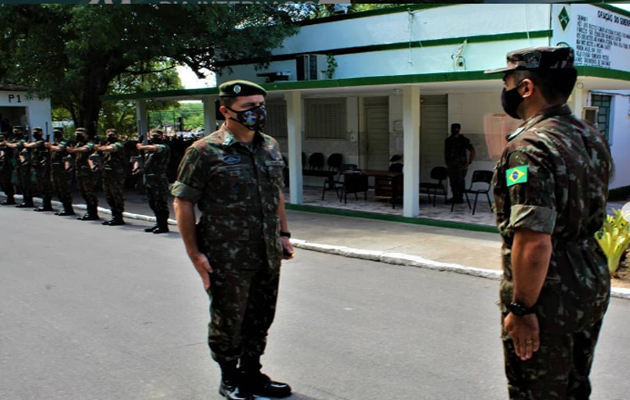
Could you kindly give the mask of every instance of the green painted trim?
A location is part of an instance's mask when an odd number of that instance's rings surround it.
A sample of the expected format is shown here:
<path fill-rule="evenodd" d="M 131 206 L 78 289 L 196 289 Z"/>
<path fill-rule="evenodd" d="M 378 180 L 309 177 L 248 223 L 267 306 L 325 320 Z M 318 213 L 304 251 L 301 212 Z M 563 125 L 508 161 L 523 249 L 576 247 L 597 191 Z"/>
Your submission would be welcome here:
<path fill-rule="evenodd" d="M 421 74 L 348 78 L 333 80 L 301 81 L 275 82 L 261 85 L 269 92 L 280 91 L 337 88 L 343 88 L 364 86 L 395 85 L 462 81 L 499 80 L 496 75 L 488 75 L 481 71 L 466 71 L 464 72 L 452 72 Z M 121 95 L 109 95 L 101 96 L 101 100 L 106 101 L 156 99 L 167 97 L 205 95 L 218 95 L 218 88 L 205 88 L 201 89 L 177 90 L 158 92 L 151 92 Z M 577 66 L 579 76 L 587 76 L 630 81 L 630 72 L 596 67 Z"/>
<path fill-rule="evenodd" d="M 496 227 L 489 226 L 438 220 L 423 218 L 410 218 L 406 217 L 349 210 L 303 205 L 297 205 L 286 203 L 285 207 L 290 210 L 307 212 L 348 217 L 369 219 L 412 224 L 438 227 L 443 228 L 492 233 L 499 233 Z"/>
<path fill-rule="evenodd" d="M 316 50 L 307 52 L 285 54 L 272 56 L 270 62 L 287 61 L 295 59 L 298 56 L 306 54 L 330 54 L 335 56 L 382 51 L 402 50 L 406 50 L 410 48 L 418 48 L 444 46 L 451 45 L 459 45 L 466 39 L 470 43 L 483 43 L 524 39 L 531 38 L 549 38 L 553 35 L 553 30 L 541 30 L 539 31 L 506 33 L 500 34 L 481 35 L 466 37 L 458 37 L 428 40 L 424 41 L 405 42 L 375 45 L 361 46 L 345 48 Z M 260 61 L 253 59 L 242 59 L 244 60 L 225 61 L 216 63 L 218 67 L 227 67 L 231 66 L 255 64 Z"/>
<path fill-rule="evenodd" d="M 626 17 L 630 17 L 630 11 L 618 8 L 612 5 L 606 4 L 592 4 L 597 7 L 613 12 L 623 15 Z"/>
<path fill-rule="evenodd" d="M 442 7 L 446 7 L 460 4 L 412 4 L 408 5 L 367 11 L 350 13 L 346 14 L 327 17 L 309 20 L 299 21 L 298 26 L 306 26 L 326 23 L 352 19 L 371 17 L 375 16 L 399 13 L 407 12 L 409 10 L 414 11 Z"/>
<path fill-rule="evenodd" d="M 596 67 L 588 66 L 577 66 L 578 76 L 587 76 L 603 78 L 610 79 L 616 79 L 626 81 L 630 81 L 630 71 L 626 71 Z"/>

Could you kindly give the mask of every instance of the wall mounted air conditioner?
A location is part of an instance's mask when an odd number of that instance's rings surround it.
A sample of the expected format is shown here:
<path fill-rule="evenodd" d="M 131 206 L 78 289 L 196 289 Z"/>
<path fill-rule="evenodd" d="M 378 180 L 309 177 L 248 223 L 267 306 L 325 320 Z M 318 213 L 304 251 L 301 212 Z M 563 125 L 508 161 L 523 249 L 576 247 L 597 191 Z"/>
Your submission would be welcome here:
<path fill-rule="evenodd" d="M 588 107 L 583 107 L 582 112 L 582 119 L 588 121 L 595 126 L 599 125 L 598 124 L 598 115 L 599 107 L 591 106 L 586 106 Z"/>
<path fill-rule="evenodd" d="M 328 68 L 327 59 L 327 55 L 307 54 L 297 56 L 296 60 L 297 64 L 297 80 L 300 81 L 317 80 L 324 79 L 326 71 Z"/>

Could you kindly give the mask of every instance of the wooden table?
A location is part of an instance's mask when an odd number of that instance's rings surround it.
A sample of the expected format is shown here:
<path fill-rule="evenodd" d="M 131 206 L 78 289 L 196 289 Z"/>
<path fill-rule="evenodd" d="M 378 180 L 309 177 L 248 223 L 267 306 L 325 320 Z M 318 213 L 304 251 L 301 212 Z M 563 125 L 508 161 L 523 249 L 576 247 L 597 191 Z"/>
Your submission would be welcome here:
<path fill-rule="evenodd" d="M 402 200 L 403 190 L 403 174 L 400 172 L 395 172 L 376 170 L 361 170 L 359 171 L 344 171 L 344 191 L 341 197 L 345 197 L 347 185 L 350 192 L 348 193 L 355 193 L 362 191 L 356 189 L 363 189 L 363 186 L 358 184 L 352 178 L 346 179 L 348 177 L 365 177 L 365 183 L 362 179 L 360 183 L 367 185 L 367 177 L 375 177 L 375 184 L 374 186 L 376 199 L 386 199 L 392 201 L 392 208 L 395 208 L 396 200 Z M 349 185 L 345 183 L 350 182 Z"/>

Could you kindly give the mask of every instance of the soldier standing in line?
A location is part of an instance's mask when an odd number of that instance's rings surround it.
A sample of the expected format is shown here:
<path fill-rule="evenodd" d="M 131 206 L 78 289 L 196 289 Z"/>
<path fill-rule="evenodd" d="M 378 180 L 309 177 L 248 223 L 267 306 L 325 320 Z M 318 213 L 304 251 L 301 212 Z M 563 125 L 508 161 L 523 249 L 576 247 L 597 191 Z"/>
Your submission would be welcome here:
<path fill-rule="evenodd" d="M 43 206 L 34 209 L 38 212 L 47 211 L 54 211 L 51 204 L 52 198 L 51 172 L 50 159 L 50 153 L 48 148 L 46 145 L 47 141 L 44 137 L 42 128 L 36 126 L 33 130 L 33 137 L 34 141 L 24 144 L 24 147 L 32 152 L 31 157 L 33 169 L 35 173 L 38 191 L 43 201 Z"/>
<path fill-rule="evenodd" d="M 145 186 L 147 193 L 149 204 L 156 217 L 156 225 L 152 227 L 145 229 L 145 232 L 151 232 L 158 234 L 169 232 L 168 224 L 168 220 L 170 213 L 167 201 L 168 195 L 169 183 L 167 175 L 166 176 L 170 155 L 170 147 L 164 144 L 164 132 L 158 129 L 151 130 L 151 140 L 149 145 L 144 145 L 139 142 L 136 146 L 138 150 L 147 152 L 144 163 L 144 172 L 146 181 Z"/>
<path fill-rule="evenodd" d="M 98 198 L 96 194 L 96 178 L 95 173 L 91 169 L 88 162 L 88 158 L 94 151 L 94 143 L 88 139 L 88 133 L 86 128 L 76 128 L 75 133 L 76 147 L 67 147 L 66 151 L 71 154 L 75 154 L 75 165 L 77 184 L 87 207 L 87 213 L 77 219 L 81 220 L 98 220 Z"/>
<path fill-rule="evenodd" d="M 610 298 L 610 279 L 606 258 L 593 237 L 605 219 L 609 175 L 612 168 L 612 160 L 607 142 L 596 128 L 574 116 L 566 103 L 577 80 L 577 70 L 573 67 L 574 53 L 570 47 L 539 47 L 517 50 L 507 54 L 507 67 L 486 73 L 504 73 L 504 88 L 501 98 L 506 114 L 526 122 L 506 138 L 508 142 L 496 167 L 493 181 L 498 228 L 503 240 L 503 278 L 500 289 L 505 363 L 510 400 L 543 400 L 588 399 L 591 393 L 589 377 L 599 333 Z"/>
<path fill-rule="evenodd" d="M 15 205 L 14 194 L 15 194 L 12 179 L 15 162 L 13 156 L 13 150 L 4 144 L 9 134 L 3 133 L 0 136 L 0 187 L 7 197 L 7 199 L 1 202 L 0 205 Z"/>
<path fill-rule="evenodd" d="M 474 160 L 476 152 L 469 139 L 460 134 L 461 126 L 458 122 L 451 125 L 451 135 L 445 141 L 445 149 L 444 156 L 447 167 L 451 189 L 453 196 L 448 202 L 463 203 L 463 196 L 465 189 L 465 182 L 468 168 Z M 470 151 L 470 156 L 467 155 Z"/>
<path fill-rule="evenodd" d="M 19 126 L 13 126 L 13 138 L 10 142 L 4 141 L 4 145 L 15 152 L 16 166 L 16 174 L 18 186 L 23 197 L 23 202 L 15 206 L 18 208 L 34 208 L 31 185 L 31 157 L 30 150 L 24 147 L 24 145 L 27 141 L 25 137 L 25 131 L 23 127 Z"/>
<path fill-rule="evenodd" d="M 222 377 L 219 393 L 230 400 L 252 400 L 253 396 L 284 397 L 291 395 L 290 385 L 273 381 L 261 371 L 260 359 L 265 349 L 267 333 L 275 314 L 280 274 L 281 259 L 290 259 L 293 254 L 284 206 L 283 187 L 283 161 L 277 141 L 261 132 L 266 119 L 265 100 L 266 91 L 258 85 L 247 81 L 231 81 L 220 85 L 221 111 L 227 120 L 221 129 L 197 141 L 188 148 L 179 168 L 177 180 L 172 188 L 176 218 L 188 255 L 200 276 L 210 298 L 209 346 L 213 357 L 221 367 Z M 196 227 L 195 204 L 201 208 L 200 222 Z"/>
<path fill-rule="evenodd" d="M 66 216 L 70 216 L 75 215 L 72 204 L 73 200 L 68 179 L 69 181 L 69 173 L 66 171 L 63 158 L 67 155 L 66 149 L 68 146 L 68 142 L 64 140 L 62 128 L 53 128 L 54 144 L 46 143 L 51 152 L 51 174 L 53 186 L 58 198 L 62 202 L 63 208 L 60 212 L 56 212 L 55 215 Z"/>
<path fill-rule="evenodd" d="M 124 197 L 123 192 L 126 176 L 125 169 L 127 162 L 125 155 L 123 143 L 119 141 L 119 135 L 115 129 L 108 129 L 106 132 L 107 145 L 95 145 L 94 150 L 104 153 L 103 160 L 103 190 L 105 194 L 106 200 L 112 212 L 112 217 L 110 221 L 105 221 L 101 224 L 110 226 L 125 225 L 123 218 L 124 206 Z"/>

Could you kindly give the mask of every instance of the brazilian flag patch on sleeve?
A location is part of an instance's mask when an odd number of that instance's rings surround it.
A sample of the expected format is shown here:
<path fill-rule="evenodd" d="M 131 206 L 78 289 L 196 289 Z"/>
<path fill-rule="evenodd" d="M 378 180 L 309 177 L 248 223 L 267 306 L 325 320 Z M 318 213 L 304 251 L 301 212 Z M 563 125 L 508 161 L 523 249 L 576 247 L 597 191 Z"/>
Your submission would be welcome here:
<path fill-rule="evenodd" d="M 528 166 L 520 166 L 508 170 L 506 173 L 507 187 L 509 187 L 516 184 L 525 183 L 528 181 Z"/>

